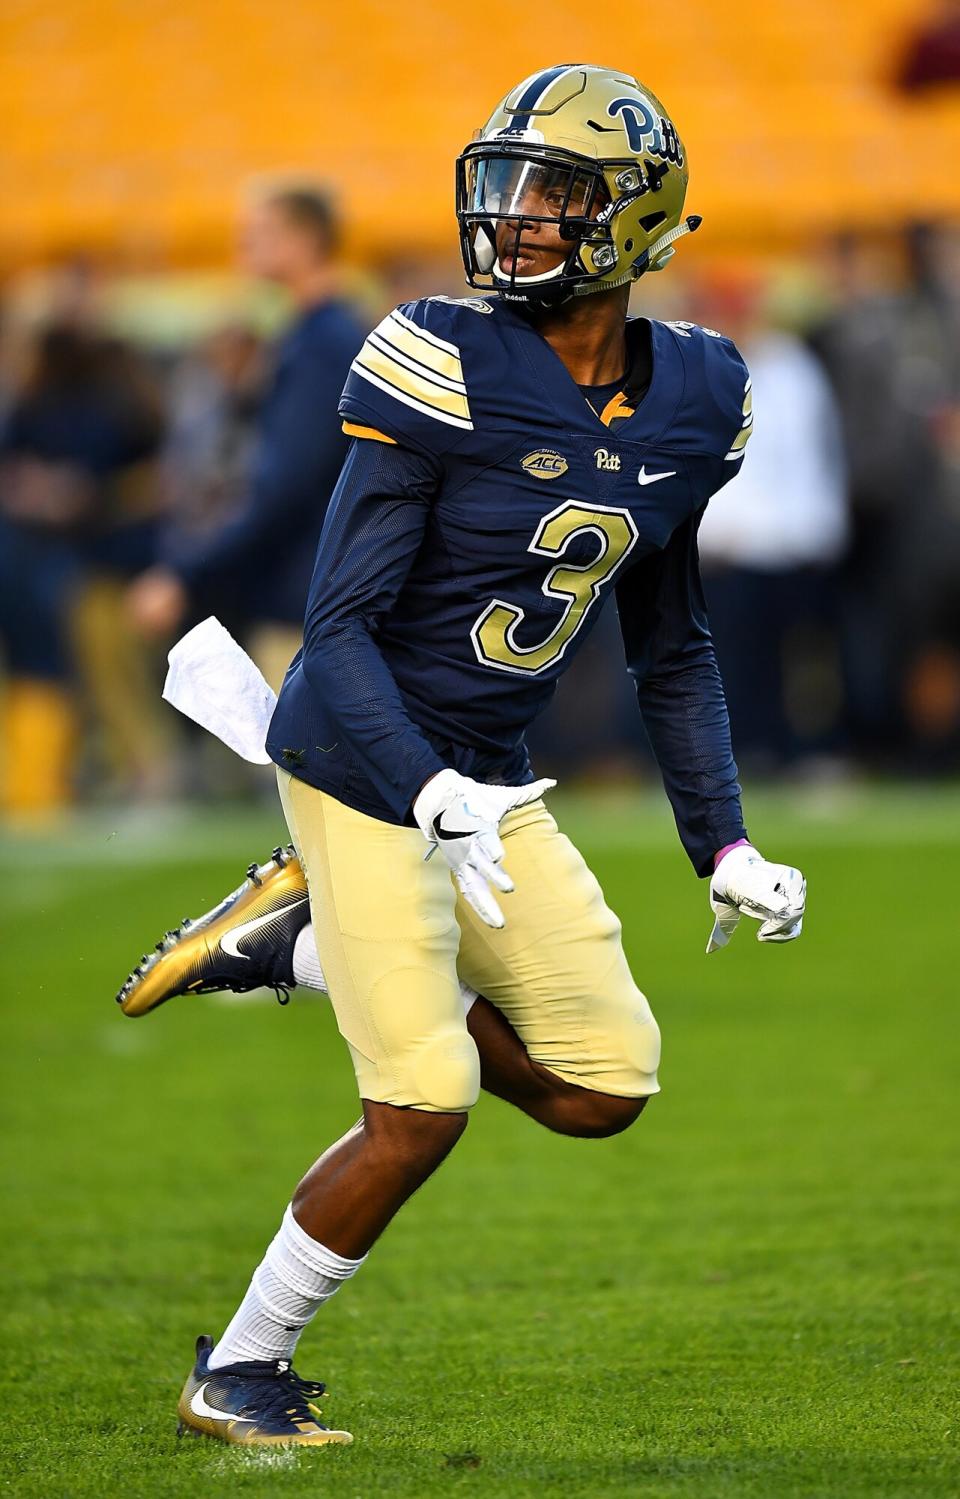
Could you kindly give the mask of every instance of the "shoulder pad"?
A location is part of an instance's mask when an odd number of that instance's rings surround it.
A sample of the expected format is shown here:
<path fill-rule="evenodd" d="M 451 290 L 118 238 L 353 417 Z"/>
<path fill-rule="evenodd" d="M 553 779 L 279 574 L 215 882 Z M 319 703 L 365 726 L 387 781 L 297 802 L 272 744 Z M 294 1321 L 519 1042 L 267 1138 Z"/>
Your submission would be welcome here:
<path fill-rule="evenodd" d="M 369 335 L 352 364 L 338 410 L 347 420 L 380 430 L 397 441 L 442 454 L 474 428 L 462 359 L 463 345 L 483 319 L 476 313 L 493 310 L 479 299 L 427 298 L 395 308 Z"/>
<path fill-rule="evenodd" d="M 696 412 L 704 445 L 731 463 L 741 460 L 753 425 L 752 386 L 746 365 L 734 343 L 718 331 L 688 322 L 670 322 L 666 324 L 678 339 L 687 369 L 687 396 Z"/>

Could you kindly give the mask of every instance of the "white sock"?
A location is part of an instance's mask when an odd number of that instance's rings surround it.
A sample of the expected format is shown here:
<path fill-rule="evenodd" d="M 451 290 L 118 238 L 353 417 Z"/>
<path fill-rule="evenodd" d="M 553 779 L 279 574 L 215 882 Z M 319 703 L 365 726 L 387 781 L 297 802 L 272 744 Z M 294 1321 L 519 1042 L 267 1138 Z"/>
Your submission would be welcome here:
<path fill-rule="evenodd" d="M 312 922 L 308 922 L 300 932 L 295 940 L 293 955 L 293 973 L 296 984 L 305 987 L 326 992 L 327 987 L 316 947 Z"/>
<path fill-rule="evenodd" d="M 293 969 L 294 979 L 297 985 L 325 992 L 327 988 L 314 937 L 312 921 L 303 928 L 296 938 L 293 954 Z M 477 992 L 461 981 L 460 990 L 464 1005 L 464 1014 L 468 1014 L 478 996 Z"/>
<path fill-rule="evenodd" d="M 323 1302 L 329 1299 L 364 1261 L 343 1258 L 310 1237 L 294 1219 L 291 1206 L 287 1207 L 280 1229 L 253 1277 L 242 1303 L 209 1357 L 209 1367 L 213 1369 L 240 1362 L 292 1359 L 301 1332 Z"/>

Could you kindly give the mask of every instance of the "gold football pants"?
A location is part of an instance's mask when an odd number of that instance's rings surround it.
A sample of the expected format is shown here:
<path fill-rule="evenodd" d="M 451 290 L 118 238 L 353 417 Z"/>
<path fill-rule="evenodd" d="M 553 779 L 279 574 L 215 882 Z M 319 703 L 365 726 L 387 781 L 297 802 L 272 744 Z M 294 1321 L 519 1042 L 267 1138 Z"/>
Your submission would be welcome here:
<path fill-rule="evenodd" d="M 288 828 L 307 875 L 316 942 L 340 1030 L 350 1049 L 362 1099 L 444 1113 L 470 1108 L 479 1094 L 479 1059 L 467 1029 L 458 977 L 482 994 L 500 1010 L 519 1035 L 530 1057 L 570 1083 L 616 1096 L 639 1097 L 658 1092 L 659 1030 L 646 999 L 633 982 L 622 948 L 620 923 L 606 905 L 598 882 L 541 801 L 508 814 L 501 825 L 506 867 L 517 888 L 509 895 L 496 894 L 507 923 L 501 931 L 487 927 L 464 900 L 439 852 L 425 863 L 426 844 L 420 831 L 371 818 L 280 770 L 277 775 Z"/>

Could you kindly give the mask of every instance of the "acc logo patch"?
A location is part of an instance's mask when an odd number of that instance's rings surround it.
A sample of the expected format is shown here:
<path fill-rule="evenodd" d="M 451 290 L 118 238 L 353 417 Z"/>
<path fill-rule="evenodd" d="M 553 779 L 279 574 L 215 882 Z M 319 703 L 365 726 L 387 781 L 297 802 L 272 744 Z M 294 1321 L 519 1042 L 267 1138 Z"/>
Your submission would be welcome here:
<path fill-rule="evenodd" d="M 526 455 L 521 461 L 521 466 L 524 471 L 539 479 L 548 480 L 556 478 L 568 471 L 569 465 L 566 459 L 560 454 L 553 450 L 537 450 Z"/>

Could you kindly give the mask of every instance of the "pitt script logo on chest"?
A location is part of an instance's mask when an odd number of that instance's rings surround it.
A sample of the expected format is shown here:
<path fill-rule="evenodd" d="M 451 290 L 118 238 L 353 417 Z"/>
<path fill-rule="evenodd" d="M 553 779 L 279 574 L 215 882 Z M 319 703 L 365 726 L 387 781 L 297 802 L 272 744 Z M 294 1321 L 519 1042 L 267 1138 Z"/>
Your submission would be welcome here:
<path fill-rule="evenodd" d="M 621 467 L 621 458 L 619 454 L 611 452 L 606 447 L 600 447 L 595 450 L 596 467 L 600 470 L 609 471 L 619 471 Z"/>

